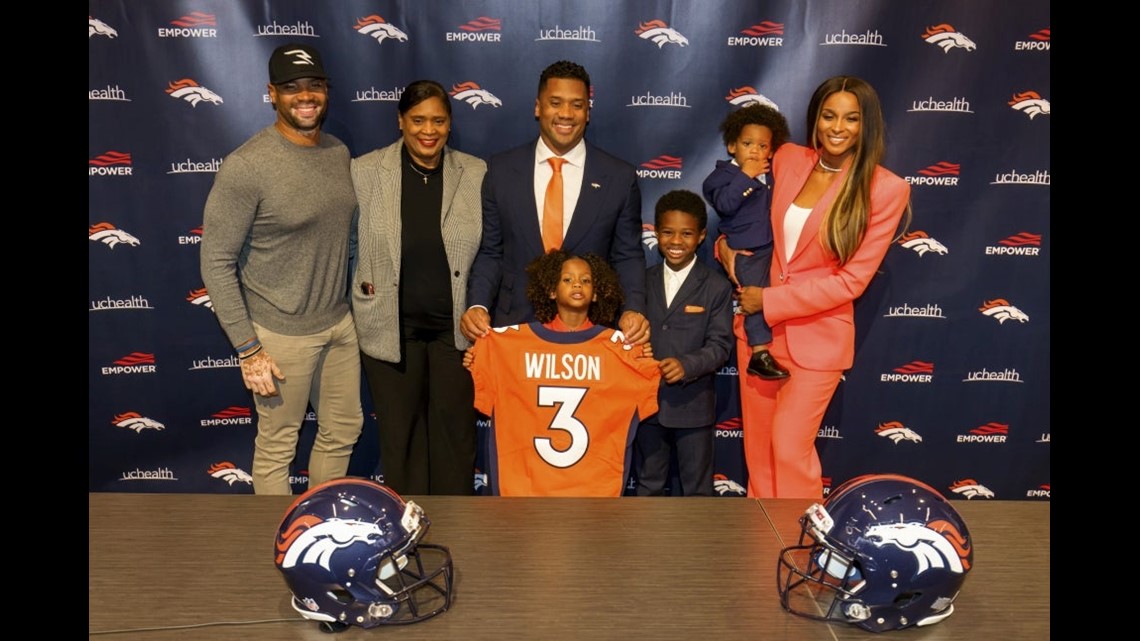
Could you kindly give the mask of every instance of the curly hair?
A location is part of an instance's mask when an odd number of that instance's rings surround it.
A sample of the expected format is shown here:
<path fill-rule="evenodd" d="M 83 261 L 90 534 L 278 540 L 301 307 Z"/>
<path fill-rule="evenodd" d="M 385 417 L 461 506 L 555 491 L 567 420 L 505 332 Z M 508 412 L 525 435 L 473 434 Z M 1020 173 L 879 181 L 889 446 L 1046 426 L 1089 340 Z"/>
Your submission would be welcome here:
<path fill-rule="evenodd" d="M 526 268 L 528 279 L 526 294 L 535 311 L 535 318 L 542 323 L 550 323 L 557 314 L 557 303 L 550 296 L 556 289 L 560 281 L 564 262 L 573 259 L 579 259 L 588 263 L 592 277 L 595 297 L 588 311 L 588 319 L 595 324 L 610 326 L 614 325 L 619 311 L 624 302 L 624 294 L 615 271 L 605 260 L 595 254 L 589 253 L 579 256 L 558 249 L 554 249 L 534 260 Z"/>
<path fill-rule="evenodd" d="M 771 148 L 773 152 L 790 139 L 790 131 L 788 123 L 783 114 L 773 107 L 762 103 L 753 103 L 727 115 L 719 127 L 726 147 L 739 139 L 745 126 L 752 124 L 766 127 L 772 132 Z"/>
<path fill-rule="evenodd" d="M 585 84 L 588 94 L 591 84 L 590 76 L 583 66 L 577 63 L 566 60 L 560 60 L 551 64 L 542 71 L 538 85 L 538 93 L 541 94 L 547 83 L 551 78 L 580 80 Z"/>

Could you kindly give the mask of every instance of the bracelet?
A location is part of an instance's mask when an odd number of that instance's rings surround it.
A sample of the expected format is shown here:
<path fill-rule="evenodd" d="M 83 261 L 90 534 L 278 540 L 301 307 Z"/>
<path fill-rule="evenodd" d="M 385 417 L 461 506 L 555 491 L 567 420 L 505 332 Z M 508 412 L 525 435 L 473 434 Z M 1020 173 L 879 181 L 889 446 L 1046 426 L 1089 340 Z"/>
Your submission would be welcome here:
<path fill-rule="evenodd" d="M 238 347 L 235 348 L 237 352 L 242 353 L 250 350 L 260 345 L 260 340 L 256 336 L 255 338 Z"/>
<path fill-rule="evenodd" d="M 238 354 L 239 360 L 245 360 L 253 356 L 262 351 L 263 347 L 259 344 L 253 349 L 247 352 Z"/>

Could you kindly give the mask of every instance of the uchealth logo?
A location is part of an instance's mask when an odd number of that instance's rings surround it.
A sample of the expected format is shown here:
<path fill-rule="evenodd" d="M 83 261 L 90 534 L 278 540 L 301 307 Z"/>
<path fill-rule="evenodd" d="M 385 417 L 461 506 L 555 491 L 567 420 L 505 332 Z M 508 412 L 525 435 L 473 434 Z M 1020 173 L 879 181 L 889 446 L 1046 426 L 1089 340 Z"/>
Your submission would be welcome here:
<path fill-rule="evenodd" d="M 875 432 L 878 436 L 890 439 L 896 445 L 902 441 L 922 442 L 922 437 L 916 432 L 897 421 L 889 421 L 891 422 L 882 423 L 876 428 Z"/>
<path fill-rule="evenodd" d="M 960 164 L 943 161 L 939 162 L 917 171 L 918 176 L 906 176 L 905 180 L 912 185 L 929 186 L 957 186 L 961 167 Z"/>
<path fill-rule="evenodd" d="M 128 246 L 140 246 L 139 239 L 123 230 L 119 229 L 109 222 L 99 222 L 89 227 L 89 239 L 93 242 L 101 243 L 112 249 L 121 244 Z"/>
<path fill-rule="evenodd" d="M 688 39 L 679 32 L 669 26 L 664 21 L 657 19 L 641 23 L 634 33 L 642 39 L 655 43 L 661 49 L 667 44 L 671 44 L 683 47 L 689 44 Z"/>
<path fill-rule="evenodd" d="M 218 158 L 214 158 L 208 161 L 197 161 L 187 158 L 186 160 L 180 161 L 175 161 L 170 163 L 170 170 L 166 172 L 169 175 L 189 173 L 216 173 L 219 169 L 224 159 Z"/>
<path fill-rule="evenodd" d="M 250 407 L 236 406 L 230 406 L 213 414 L 207 419 L 201 419 L 199 424 L 203 427 L 213 427 L 239 425 L 248 425 L 252 424 L 252 419 Z"/>
<path fill-rule="evenodd" d="M 923 40 L 930 44 L 940 47 L 947 53 L 952 49 L 959 48 L 968 51 L 972 51 L 976 50 L 976 44 L 963 34 L 959 32 L 951 25 L 946 23 L 929 26 L 922 35 Z"/>
<path fill-rule="evenodd" d="M 1015 41 L 1014 46 L 1014 51 L 1048 51 L 1050 48 L 1050 28 L 1047 27 L 1029 35 L 1026 40 Z"/>
<path fill-rule="evenodd" d="M 741 36 L 729 36 L 726 43 L 728 47 L 763 47 L 782 46 L 784 31 L 784 24 L 766 20 L 741 30 Z"/>
<path fill-rule="evenodd" d="M 110 101 L 131 102 L 124 91 L 117 85 L 112 85 L 108 84 L 105 88 L 89 90 L 89 101 Z"/>
<path fill-rule="evenodd" d="M 403 42 L 408 40 L 408 35 L 398 28 L 384 20 L 380 15 L 373 14 L 362 18 L 359 18 L 353 28 L 359 33 L 375 39 L 378 43 L 382 43 L 385 39 L 392 39 L 396 41 Z"/>
<path fill-rule="evenodd" d="M 1047 186 L 1051 185 L 1051 176 L 1048 170 L 1037 170 L 1031 173 L 1024 172 L 1015 169 L 1008 172 L 997 173 L 990 184 L 995 185 L 1008 185 L 1013 184 L 1043 186 Z"/>
<path fill-rule="evenodd" d="M 496 108 L 502 106 L 502 101 L 490 92 L 482 88 L 476 83 L 472 81 L 467 81 L 453 85 L 449 95 L 454 99 L 469 104 L 473 110 L 482 105 L 489 105 Z"/>
<path fill-rule="evenodd" d="M 1009 425 L 1004 423 L 992 422 L 991 422 L 969 430 L 967 435 L 959 434 L 956 439 L 956 443 L 1005 443 L 1008 437 Z"/>
<path fill-rule="evenodd" d="M 1050 115 L 1050 103 L 1044 99 L 1035 91 L 1027 91 L 1014 94 L 1007 104 L 1013 109 L 1026 114 L 1031 120 L 1040 115 Z"/>
<path fill-rule="evenodd" d="M 165 92 L 173 98 L 182 100 L 194 107 L 203 102 L 219 105 L 223 103 L 222 97 L 209 89 L 200 85 L 194 80 L 190 78 L 184 78 L 169 82 Z"/>
<path fill-rule="evenodd" d="M 102 21 L 93 17 L 89 16 L 89 38 L 96 36 L 96 35 L 114 39 L 118 35 L 117 31 Z"/>
<path fill-rule="evenodd" d="M 956 481 L 950 486 L 950 490 L 955 493 L 970 499 L 977 497 L 991 499 L 995 496 L 992 491 L 972 478 L 969 478 Z"/>
<path fill-rule="evenodd" d="M 669 179 L 678 180 L 682 178 L 683 160 L 681 157 L 676 157 L 669 155 L 662 155 L 642 163 L 637 171 L 638 177 L 645 179 Z"/>
<path fill-rule="evenodd" d="M 778 105 L 773 101 L 757 91 L 755 88 L 747 85 L 731 89 L 724 99 L 731 104 L 738 107 L 744 107 L 753 104 L 760 104 L 768 106 L 779 111 Z"/>
<path fill-rule="evenodd" d="M 200 289 L 191 290 L 186 298 L 187 301 L 193 304 L 209 309 L 213 312 L 211 300 L 205 288 L 198 288 Z"/>
<path fill-rule="evenodd" d="M 1019 372 L 1014 368 L 1007 368 L 1000 370 L 990 370 L 983 367 L 982 369 L 968 372 L 962 382 L 999 382 L 1020 383 L 1024 382 Z"/>
<path fill-rule="evenodd" d="M 152 481 L 156 480 L 163 481 L 175 481 L 179 480 L 170 468 L 160 467 L 154 470 L 142 470 L 138 468 L 121 473 L 119 481 Z"/>
<path fill-rule="evenodd" d="M 654 225 L 650 223 L 643 223 L 641 235 L 642 243 L 646 247 L 651 250 L 658 248 L 658 241 Z"/>
<path fill-rule="evenodd" d="M 1042 484 L 1036 489 L 1027 490 L 1026 497 L 1029 498 L 1050 498 L 1050 484 Z"/>
<path fill-rule="evenodd" d="M 109 296 L 102 299 L 92 299 L 90 311 L 113 311 L 131 309 L 154 309 L 147 298 L 141 295 L 132 295 L 127 298 L 113 298 Z"/>
<path fill-rule="evenodd" d="M 144 430 L 151 430 L 160 431 L 165 429 L 165 425 L 153 419 L 143 416 L 135 411 L 131 411 L 115 415 L 111 423 L 117 427 L 127 429 L 140 433 Z"/>
<path fill-rule="evenodd" d="M 457 27 L 457 31 L 445 33 L 446 42 L 500 42 L 502 23 L 501 19 L 482 16 Z"/>
<path fill-rule="evenodd" d="M 1029 317 L 1026 313 L 1014 306 L 1007 300 L 1003 298 L 998 298 L 985 301 L 983 305 L 978 308 L 981 313 L 997 320 L 999 324 L 1003 324 L 1009 320 L 1013 320 L 1023 323 L 1029 322 Z"/>
<path fill-rule="evenodd" d="M 996 245 L 985 246 L 985 255 L 1039 256 L 1042 235 L 1023 231 L 999 241 Z"/>
<path fill-rule="evenodd" d="M 245 483 L 252 486 L 252 477 L 246 472 L 228 461 L 223 461 L 212 465 L 208 468 L 207 473 L 214 478 L 226 481 L 231 487 L 237 482 Z"/>
<path fill-rule="evenodd" d="M 539 29 L 539 34 L 535 41 L 558 40 L 567 40 L 591 42 L 600 42 L 597 36 L 597 32 L 590 26 L 586 25 L 580 25 L 576 27 L 564 27 L 556 23 L 553 27 Z"/>
<path fill-rule="evenodd" d="M 99 155 L 94 158 L 89 160 L 89 176 L 128 176 L 132 175 L 132 165 L 131 154 L 127 152 L 114 151 L 112 150 Z"/>
<path fill-rule="evenodd" d="M 891 373 L 884 373 L 880 375 L 880 382 L 925 383 L 931 383 L 933 378 L 934 370 L 934 363 L 919 360 L 915 360 L 904 365 L 894 368 Z"/>
<path fill-rule="evenodd" d="M 731 494 L 732 495 L 742 496 L 746 494 L 746 489 L 738 482 L 728 478 L 726 475 L 718 473 L 713 475 L 713 486 L 718 495 L 722 496 Z"/>
<path fill-rule="evenodd" d="M 936 303 L 929 303 L 924 305 L 919 303 L 904 303 L 888 306 L 886 312 L 883 317 L 887 318 L 896 317 L 913 317 L 922 318 L 945 319 L 946 317 L 941 306 Z"/>
<path fill-rule="evenodd" d="M 215 15 L 196 11 L 169 22 L 174 27 L 158 28 L 158 38 L 217 38 L 217 32 Z"/>
<path fill-rule="evenodd" d="M 817 438 L 825 438 L 842 440 L 844 437 L 842 436 L 838 427 L 833 425 L 821 425 L 820 429 L 817 432 Z"/>
<path fill-rule="evenodd" d="M 114 366 L 101 368 L 101 374 L 106 375 L 133 374 L 139 373 L 144 374 L 153 374 L 156 370 L 155 358 L 153 354 L 140 352 L 133 352 L 112 362 Z"/>
<path fill-rule="evenodd" d="M 941 255 L 946 255 L 949 249 L 943 244 L 937 240 L 929 236 L 925 231 L 915 230 L 904 235 L 896 242 L 903 247 L 912 250 L 920 256 L 930 253 Z"/>

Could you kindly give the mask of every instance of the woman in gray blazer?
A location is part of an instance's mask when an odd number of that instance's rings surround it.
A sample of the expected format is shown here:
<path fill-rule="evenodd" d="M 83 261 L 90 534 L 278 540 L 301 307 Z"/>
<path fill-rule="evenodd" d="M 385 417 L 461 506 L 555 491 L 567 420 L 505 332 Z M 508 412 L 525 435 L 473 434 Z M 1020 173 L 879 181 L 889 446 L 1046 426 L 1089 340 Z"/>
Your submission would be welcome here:
<path fill-rule="evenodd" d="M 378 421 L 381 470 L 385 483 L 400 494 L 473 494 L 476 447 L 476 419 L 472 378 L 461 362 L 469 343 L 459 330 L 459 319 L 465 310 L 468 273 L 479 246 L 482 232 L 481 186 L 486 167 L 484 160 L 446 147 L 451 126 L 451 106 L 447 92 L 437 81 L 419 80 L 405 87 L 398 105 L 400 140 L 352 160 L 351 172 L 359 206 L 356 258 L 351 285 L 351 299 L 364 369 Z"/>

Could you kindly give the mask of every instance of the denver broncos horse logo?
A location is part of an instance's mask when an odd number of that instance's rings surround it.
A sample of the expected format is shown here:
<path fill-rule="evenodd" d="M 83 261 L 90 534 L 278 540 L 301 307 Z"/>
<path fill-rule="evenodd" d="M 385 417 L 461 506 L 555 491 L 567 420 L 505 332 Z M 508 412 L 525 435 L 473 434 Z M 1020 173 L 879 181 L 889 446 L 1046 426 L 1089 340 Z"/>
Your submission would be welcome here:
<path fill-rule="evenodd" d="M 1028 322 L 1029 318 L 1024 312 L 1010 304 L 1007 300 L 999 298 L 985 302 L 979 309 L 983 314 L 989 316 L 998 320 L 999 324 L 1003 324 L 1008 320 L 1015 320 L 1023 323 Z"/>
<path fill-rule="evenodd" d="M 279 535 L 276 545 L 276 563 L 281 568 L 291 568 L 299 564 L 317 564 L 326 570 L 330 570 L 330 559 L 335 552 L 357 543 L 370 544 L 381 539 L 384 534 L 377 524 L 333 518 L 322 520 L 314 516 L 302 516 L 293 521 L 286 530 Z"/>
<path fill-rule="evenodd" d="M 401 42 L 409 40 L 407 34 L 384 20 L 381 16 L 375 14 L 359 19 L 354 27 L 359 33 L 372 37 L 381 43 L 384 39 L 390 38 Z"/>
<path fill-rule="evenodd" d="M 139 239 L 107 222 L 101 222 L 93 225 L 89 229 L 89 240 L 97 242 L 101 242 L 112 249 L 119 244 L 125 244 L 131 246 L 136 246 L 140 245 Z"/>
<path fill-rule="evenodd" d="M 917 253 L 921 256 L 928 252 L 932 252 L 940 255 L 944 255 L 948 253 L 948 248 L 934 238 L 930 237 L 923 231 L 916 231 L 905 235 L 897 241 L 900 245 Z"/>
<path fill-rule="evenodd" d="M 252 485 L 252 477 L 246 472 L 238 468 L 230 462 L 226 461 L 212 465 L 207 471 L 212 477 L 226 481 L 230 486 L 239 481 L 247 484 Z"/>
<path fill-rule="evenodd" d="M 992 498 L 995 496 L 992 490 L 978 483 L 973 479 L 966 479 L 957 481 L 950 487 L 951 491 L 964 496 L 969 499 L 979 496 L 983 498 Z"/>
<path fill-rule="evenodd" d="M 501 100 L 489 92 L 483 89 L 478 84 L 468 81 L 463 83 L 454 85 L 450 94 L 453 98 L 467 103 L 471 105 L 473 109 L 485 104 L 495 107 L 500 107 L 502 104 Z"/>
<path fill-rule="evenodd" d="M 1041 97 L 1036 91 L 1027 91 L 1018 94 L 1014 94 L 1008 104 L 1014 109 L 1027 114 L 1031 120 L 1038 115 L 1049 115 L 1051 107 L 1049 102 Z"/>
<path fill-rule="evenodd" d="M 969 541 L 951 524 L 944 521 L 937 521 L 927 525 L 916 523 L 892 523 L 870 526 L 863 536 L 876 546 L 894 545 L 901 550 L 913 555 L 917 564 L 917 575 L 934 568 L 943 569 L 960 574 L 970 569 L 970 554 Z M 937 526 L 937 530 L 929 526 Z"/>
<path fill-rule="evenodd" d="M 746 489 L 739 483 L 728 478 L 722 474 L 714 474 L 713 480 L 714 490 L 721 496 L 731 493 L 740 496 L 746 495 Z"/>
<path fill-rule="evenodd" d="M 194 106 L 203 101 L 215 104 L 222 104 L 223 100 L 218 94 L 200 85 L 192 79 L 184 78 L 177 81 L 168 83 L 167 94 L 174 98 L 182 99 Z"/>
<path fill-rule="evenodd" d="M 656 234 L 654 225 L 649 223 L 643 223 L 642 227 L 641 236 L 642 243 L 650 250 L 656 249 L 658 245 L 658 240 Z"/>
<path fill-rule="evenodd" d="M 89 16 L 89 38 L 96 35 L 107 36 L 105 37 L 114 38 L 118 36 L 117 31 L 112 28 L 105 23 L 99 20 Z"/>
<path fill-rule="evenodd" d="M 161 430 L 165 429 L 164 424 L 131 411 L 116 415 L 112 422 L 117 427 L 130 429 L 140 433 L 144 429 L 148 429 Z"/>
<path fill-rule="evenodd" d="M 976 49 L 976 44 L 964 35 L 956 31 L 953 26 L 944 23 L 937 25 L 928 27 L 922 37 L 927 42 L 943 48 L 944 52 L 948 53 L 950 49 L 957 48 L 962 48 L 968 51 L 972 51 Z"/>
<path fill-rule="evenodd" d="M 876 430 L 877 435 L 891 439 L 896 445 L 903 440 L 907 440 L 915 442 L 922 442 L 922 437 L 911 429 L 906 427 L 898 421 L 893 421 L 881 424 Z"/>
<path fill-rule="evenodd" d="M 676 44 L 683 47 L 690 43 L 682 34 L 671 28 L 664 22 L 660 20 L 652 20 L 652 21 L 641 23 L 635 32 L 640 38 L 652 41 L 657 44 L 659 48 L 663 48 L 665 44 Z"/>

